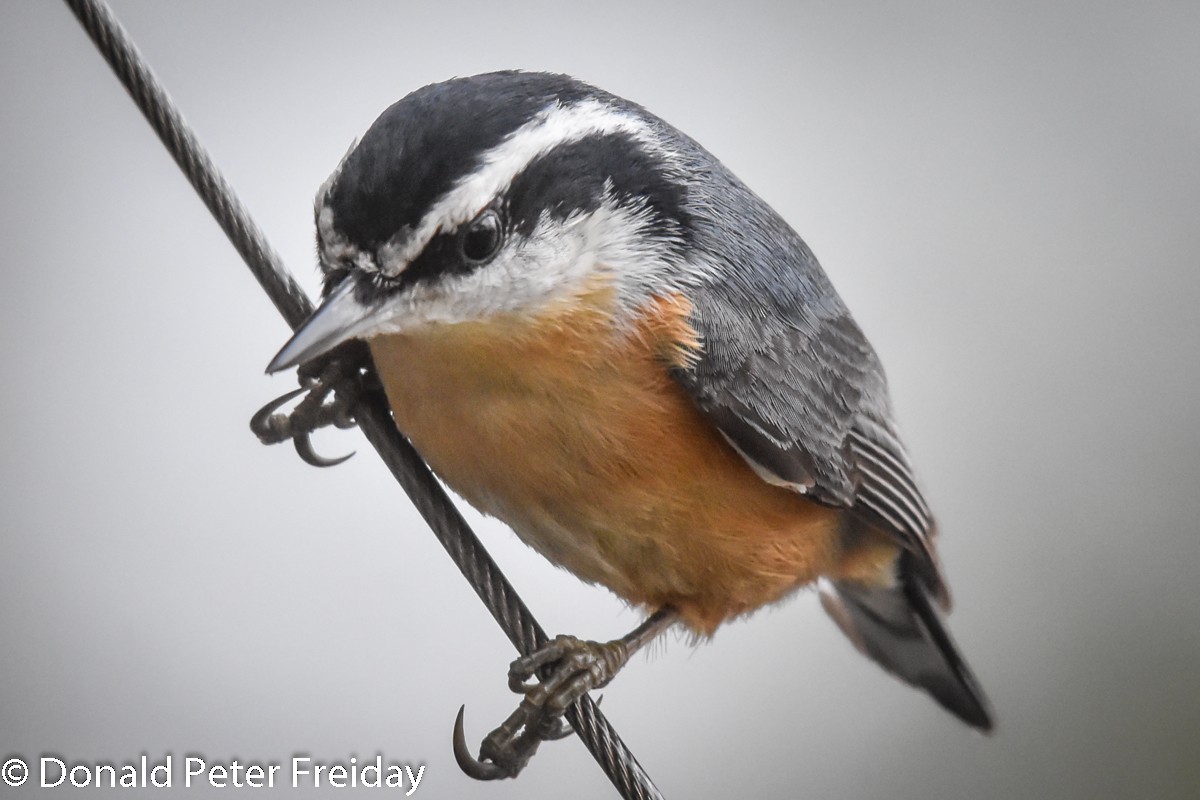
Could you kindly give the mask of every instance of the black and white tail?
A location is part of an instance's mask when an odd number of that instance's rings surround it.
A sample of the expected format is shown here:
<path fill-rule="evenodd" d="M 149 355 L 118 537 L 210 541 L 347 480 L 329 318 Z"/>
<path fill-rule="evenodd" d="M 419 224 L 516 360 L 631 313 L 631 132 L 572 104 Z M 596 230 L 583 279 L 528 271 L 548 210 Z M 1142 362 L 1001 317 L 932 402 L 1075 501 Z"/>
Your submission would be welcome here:
<path fill-rule="evenodd" d="M 937 702 L 971 726 L 985 732 L 993 730 L 993 720 L 988 700 L 959 652 L 930 600 L 927 588 L 918 580 L 907 554 L 901 557 L 898 583 L 892 587 L 880 587 L 857 582 L 821 580 L 820 588 L 823 607 L 860 651 L 903 680 L 928 692 Z"/>

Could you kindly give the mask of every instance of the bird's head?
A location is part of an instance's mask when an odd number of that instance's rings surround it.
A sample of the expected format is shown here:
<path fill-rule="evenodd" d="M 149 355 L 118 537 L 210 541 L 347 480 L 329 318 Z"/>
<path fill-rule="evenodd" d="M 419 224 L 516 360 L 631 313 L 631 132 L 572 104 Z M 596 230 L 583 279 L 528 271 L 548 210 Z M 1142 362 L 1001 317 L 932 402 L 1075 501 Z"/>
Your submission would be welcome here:
<path fill-rule="evenodd" d="M 498 315 L 534 314 L 571 298 L 599 280 L 612 285 L 620 314 L 653 295 L 685 282 L 696 267 L 688 255 L 693 213 L 688 202 L 689 178 L 697 171 L 697 152 L 679 132 L 638 106 L 565 76 L 538 73 L 504 72 L 451 80 L 419 89 L 385 110 L 318 191 L 315 206 L 318 254 L 324 277 L 324 303 L 270 363 L 271 372 L 313 359 L 345 341 L 439 325 L 487 320 Z"/>

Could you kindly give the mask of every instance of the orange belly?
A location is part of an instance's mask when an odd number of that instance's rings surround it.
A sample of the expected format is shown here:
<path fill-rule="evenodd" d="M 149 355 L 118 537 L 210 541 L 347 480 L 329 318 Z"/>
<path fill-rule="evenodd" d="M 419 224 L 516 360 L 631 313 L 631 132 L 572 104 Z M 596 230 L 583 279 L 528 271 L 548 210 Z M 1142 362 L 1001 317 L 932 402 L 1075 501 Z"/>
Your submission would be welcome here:
<path fill-rule="evenodd" d="M 722 621 L 774 601 L 820 575 L 851 576 L 885 573 L 897 551 L 883 537 L 858 537 L 854 552 L 846 552 L 841 511 L 820 506 L 758 477 L 701 414 L 666 369 L 699 346 L 687 321 L 687 302 L 667 299 L 655 304 L 632 332 L 614 330 L 605 293 L 592 293 L 568 311 L 551 312 L 539 318 L 503 317 L 488 322 L 430 325 L 414 332 L 376 337 L 368 343 L 398 424 L 438 475 L 475 507 L 504 521 L 529 545 L 582 579 L 606 586 L 629 602 L 650 607 L 672 604 L 695 631 L 710 635 Z"/>

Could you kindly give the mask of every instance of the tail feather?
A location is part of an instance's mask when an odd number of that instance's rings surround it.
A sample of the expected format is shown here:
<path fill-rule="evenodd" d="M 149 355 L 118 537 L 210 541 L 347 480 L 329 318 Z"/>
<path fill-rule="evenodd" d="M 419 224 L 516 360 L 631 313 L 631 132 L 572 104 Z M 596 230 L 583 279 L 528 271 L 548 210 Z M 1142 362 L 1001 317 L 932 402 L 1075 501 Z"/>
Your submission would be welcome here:
<path fill-rule="evenodd" d="M 821 596 L 823 607 L 861 652 L 901 679 L 928 692 L 938 703 L 969 725 L 989 733 L 994 724 L 989 702 L 946 629 L 923 584 L 915 578 L 906 556 L 901 558 L 899 582 L 893 587 L 874 586 L 859 582 L 821 580 Z"/>

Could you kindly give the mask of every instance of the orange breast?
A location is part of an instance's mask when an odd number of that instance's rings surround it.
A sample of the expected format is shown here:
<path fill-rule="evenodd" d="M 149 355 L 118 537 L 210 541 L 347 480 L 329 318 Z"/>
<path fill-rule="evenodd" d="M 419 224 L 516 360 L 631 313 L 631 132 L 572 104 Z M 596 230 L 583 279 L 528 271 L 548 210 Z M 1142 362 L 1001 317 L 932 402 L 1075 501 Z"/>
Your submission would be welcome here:
<path fill-rule="evenodd" d="M 474 506 L 507 522 L 526 543 L 584 580 L 605 585 L 629 602 L 652 607 L 673 603 L 696 632 L 710 634 L 722 621 L 775 600 L 821 574 L 877 570 L 895 554 L 885 542 L 850 561 L 842 550 L 841 514 L 760 479 L 707 422 L 666 368 L 692 356 L 700 344 L 687 321 L 689 305 L 679 297 L 653 302 L 633 331 L 616 330 L 611 319 L 611 294 L 602 291 L 535 319 L 510 315 L 485 322 L 428 326 L 416 332 L 372 338 L 370 347 L 398 423 L 437 474 Z"/>

